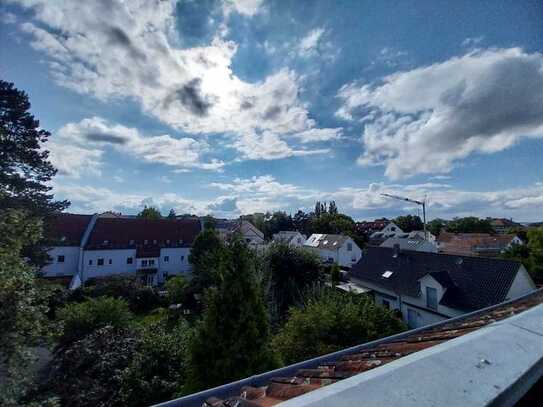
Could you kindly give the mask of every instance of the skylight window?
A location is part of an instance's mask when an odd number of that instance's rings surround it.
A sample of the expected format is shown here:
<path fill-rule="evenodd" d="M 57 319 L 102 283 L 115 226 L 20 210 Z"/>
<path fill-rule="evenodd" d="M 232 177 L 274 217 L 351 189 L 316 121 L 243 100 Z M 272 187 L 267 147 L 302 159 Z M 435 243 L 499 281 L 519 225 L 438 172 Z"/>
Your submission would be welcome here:
<path fill-rule="evenodd" d="M 385 271 L 382 275 L 383 278 L 390 278 L 393 274 L 393 272 L 389 271 Z"/>

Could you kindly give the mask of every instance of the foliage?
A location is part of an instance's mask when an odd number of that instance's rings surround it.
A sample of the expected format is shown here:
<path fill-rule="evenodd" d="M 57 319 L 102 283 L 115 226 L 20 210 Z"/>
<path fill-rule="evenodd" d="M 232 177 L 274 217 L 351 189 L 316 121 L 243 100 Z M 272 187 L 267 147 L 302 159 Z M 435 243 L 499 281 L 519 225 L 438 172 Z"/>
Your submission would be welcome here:
<path fill-rule="evenodd" d="M 181 320 L 171 330 L 165 321 L 160 321 L 144 328 L 140 333 L 140 337 L 135 354 L 130 363 L 123 373 L 120 396 L 123 405 L 132 406 L 147 406 L 176 397 L 182 390 L 187 369 L 187 353 L 190 331 L 187 323 Z"/>
<path fill-rule="evenodd" d="M 336 263 L 334 263 L 331 268 L 330 272 L 330 276 L 332 284 L 335 285 L 339 284 L 341 280 L 341 273 L 339 265 Z"/>
<path fill-rule="evenodd" d="M 529 270 L 534 279 L 539 283 L 543 282 L 543 227 L 533 229 L 529 230 L 527 234 L 528 240 L 528 248 L 530 253 L 528 262 L 529 264 Z"/>
<path fill-rule="evenodd" d="M 131 330 L 110 326 L 104 326 L 80 340 L 72 342 L 62 351 L 56 353 L 52 366 L 51 379 L 49 385 L 53 392 L 61 398 L 64 406 L 98 406 L 102 407 L 124 405 L 120 401 L 120 391 L 123 381 L 123 373 L 134 359 L 138 342 L 135 333 Z"/>
<path fill-rule="evenodd" d="M 125 300 L 107 297 L 101 297 L 99 298 L 92 298 L 82 303 L 68 304 L 59 311 L 59 318 L 62 328 L 62 332 L 59 337 L 59 345 L 63 347 L 83 338 L 100 328 L 111 325 L 116 328 L 124 328 L 128 326 L 132 318 L 132 315 Z"/>
<path fill-rule="evenodd" d="M 153 207 L 149 207 L 145 205 L 143 210 L 138 213 L 136 217 L 154 220 L 161 219 L 162 217 L 161 213 L 160 212 L 157 208 Z"/>
<path fill-rule="evenodd" d="M 445 228 L 448 222 L 443 219 L 437 218 L 427 223 L 427 230 L 435 236 L 439 236 L 440 232 Z"/>
<path fill-rule="evenodd" d="M 465 217 L 461 218 L 454 218 L 453 220 L 448 222 L 445 228 L 447 232 L 456 233 L 494 233 L 493 228 L 489 219 L 482 219 L 475 217 Z"/>
<path fill-rule="evenodd" d="M 47 184 L 57 172 L 48 160 L 49 152 L 42 148 L 43 144 L 49 139 L 50 133 L 40 128 L 39 123 L 30 112 L 30 102 L 26 93 L 15 88 L 13 83 L 0 80 L 0 207 L 26 209 L 32 215 L 43 216 L 63 209 L 68 206 L 68 201 L 58 202 L 53 201 L 53 195 L 49 193 L 51 186 Z"/>
<path fill-rule="evenodd" d="M 422 221 L 419 216 L 407 215 L 403 216 L 399 216 L 392 221 L 404 232 L 407 233 L 419 230 L 423 230 L 424 226 Z"/>
<path fill-rule="evenodd" d="M 8 406 L 13 405 L 18 405 L 18 400 L 25 395 L 32 381 L 32 370 L 33 364 L 32 355 L 29 348 L 36 345 L 38 339 L 44 327 L 47 300 L 37 284 L 35 270 L 22 259 L 21 252 L 25 244 L 36 242 L 41 236 L 41 224 L 37 219 L 30 216 L 23 210 L 9 209 L 0 211 L 0 365 L 2 372 L 0 383 L 0 404 Z"/>
<path fill-rule="evenodd" d="M 168 212 L 167 218 L 171 220 L 175 220 L 177 215 L 176 214 L 175 210 L 172 208 L 171 210 L 170 208 L 169 214 Z"/>
<path fill-rule="evenodd" d="M 167 280 L 165 287 L 167 294 L 168 300 L 170 304 L 178 304 L 183 302 L 185 297 L 186 290 L 188 285 L 187 280 L 182 276 L 176 276 Z"/>
<path fill-rule="evenodd" d="M 189 261 L 192 265 L 192 276 L 191 285 L 198 292 L 200 292 L 216 283 L 216 271 L 225 249 L 224 245 L 217 232 L 212 228 L 206 228 L 197 236 L 193 243 L 189 257 Z"/>
<path fill-rule="evenodd" d="M 84 286 L 74 291 L 71 295 L 71 300 L 80 302 L 88 298 L 96 298 L 104 296 L 123 299 L 127 301 L 130 311 L 139 314 L 148 312 L 162 305 L 163 302 L 156 289 L 143 284 L 140 280 L 131 276 L 112 276 L 105 278 L 97 278 L 86 281 Z"/>
<path fill-rule="evenodd" d="M 274 347 L 282 357 L 284 363 L 289 364 L 339 350 L 350 346 L 390 335 L 405 329 L 404 323 L 394 317 L 393 313 L 377 305 L 368 297 L 345 293 L 341 293 L 334 290 L 326 290 L 320 292 L 317 296 L 310 298 L 302 309 L 291 308 L 289 318 L 285 325 L 273 340 Z"/>
<path fill-rule="evenodd" d="M 309 286 L 323 281 L 323 275 L 320 264 L 319 258 L 313 253 L 307 250 L 290 246 L 284 243 L 273 243 L 265 253 L 263 265 L 267 283 L 268 297 L 270 301 L 274 321 L 282 320 L 288 310 L 288 308 L 301 302 L 303 293 Z"/>
<path fill-rule="evenodd" d="M 188 381 L 188 390 L 194 391 L 210 387 L 265 371 L 275 367 L 276 363 L 270 347 L 270 334 L 268 318 L 261 289 L 256 280 L 254 266 L 249 250 L 243 241 L 236 239 L 230 243 L 219 263 L 219 287 L 209 289 L 206 294 L 206 307 L 202 320 L 197 324 L 193 338 L 190 344 L 190 373 Z"/>

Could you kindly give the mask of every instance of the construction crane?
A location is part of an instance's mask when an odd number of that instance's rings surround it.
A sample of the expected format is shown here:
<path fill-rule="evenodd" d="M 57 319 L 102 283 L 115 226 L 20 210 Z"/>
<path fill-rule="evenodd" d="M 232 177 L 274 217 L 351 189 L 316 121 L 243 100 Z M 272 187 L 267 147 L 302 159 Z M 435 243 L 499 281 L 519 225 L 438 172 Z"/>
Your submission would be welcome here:
<path fill-rule="evenodd" d="M 404 201 L 417 204 L 418 205 L 422 206 L 423 218 L 423 227 L 425 239 L 428 239 L 426 228 L 426 198 L 422 201 L 420 201 L 408 198 L 390 194 L 385 193 L 381 193 L 381 195 L 390 198 Z"/>

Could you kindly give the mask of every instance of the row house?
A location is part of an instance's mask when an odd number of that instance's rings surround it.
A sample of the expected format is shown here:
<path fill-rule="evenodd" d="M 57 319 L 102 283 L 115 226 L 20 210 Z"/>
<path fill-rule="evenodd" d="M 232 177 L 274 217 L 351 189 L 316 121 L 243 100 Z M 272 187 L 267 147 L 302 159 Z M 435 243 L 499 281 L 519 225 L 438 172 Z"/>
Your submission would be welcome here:
<path fill-rule="evenodd" d="M 201 222 L 196 218 L 175 220 L 165 219 L 156 220 L 131 217 L 117 217 L 94 215 L 61 214 L 52 221 L 48 231 L 51 247 L 48 252 L 51 262 L 42 268 L 42 275 L 47 278 L 62 278 L 71 277 L 70 288 L 76 288 L 90 278 L 99 278 L 113 275 L 134 274 L 139 276 L 151 285 L 162 284 L 168 276 L 191 273 L 191 266 L 188 260 L 193 241 L 202 229 Z"/>

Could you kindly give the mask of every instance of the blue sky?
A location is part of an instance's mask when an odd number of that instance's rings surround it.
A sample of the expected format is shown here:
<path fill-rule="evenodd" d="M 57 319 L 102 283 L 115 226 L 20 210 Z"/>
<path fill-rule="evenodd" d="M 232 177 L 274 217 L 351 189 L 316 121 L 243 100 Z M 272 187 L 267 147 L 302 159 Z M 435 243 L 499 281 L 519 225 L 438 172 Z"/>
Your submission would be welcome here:
<path fill-rule="evenodd" d="M 335 200 L 343 211 L 358 219 L 418 212 L 416 208 L 381 197 L 381 192 L 403 195 L 418 199 L 428 197 L 430 218 L 471 215 L 512 217 L 519 221 L 541 220 L 543 203 L 543 3 L 536 1 L 336 1 L 197 0 L 171 1 L 78 1 L 8 0 L 2 7 L 0 39 L 0 75 L 30 94 L 33 112 L 53 135 L 46 146 L 59 172 L 52 185 L 58 197 L 72 201 L 71 211 L 88 213 L 111 209 L 134 214 L 144 205 L 157 205 L 165 214 L 172 206 L 176 211 L 232 217 L 244 213 L 313 208 L 315 200 Z"/>

